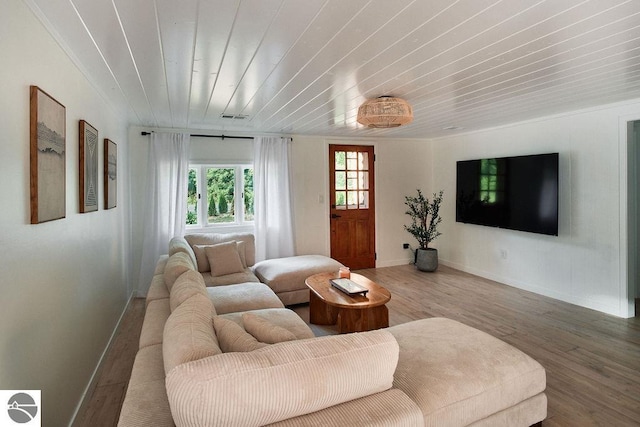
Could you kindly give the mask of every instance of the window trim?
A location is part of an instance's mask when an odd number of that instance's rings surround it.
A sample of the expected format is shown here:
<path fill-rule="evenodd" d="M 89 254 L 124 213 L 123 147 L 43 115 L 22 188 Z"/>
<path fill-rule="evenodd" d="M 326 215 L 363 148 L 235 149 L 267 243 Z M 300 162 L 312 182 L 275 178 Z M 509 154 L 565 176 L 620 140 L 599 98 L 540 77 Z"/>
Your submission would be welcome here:
<path fill-rule="evenodd" d="M 196 187 L 198 196 L 197 217 L 197 224 L 186 224 L 186 229 L 190 231 L 200 230 L 224 229 L 227 233 L 229 228 L 244 229 L 249 229 L 254 227 L 254 220 L 244 221 L 244 169 L 254 169 L 253 163 L 247 162 L 213 162 L 207 161 L 205 162 L 190 162 L 188 166 L 188 171 L 194 169 L 196 172 Z M 205 170 L 209 168 L 230 169 L 235 169 L 234 196 L 234 207 L 235 217 L 233 222 L 219 223 L 208 223 L 208 199 L 205 194 L 207 186 Z M 201 191 L 205 188 L 205 192 Z"/>

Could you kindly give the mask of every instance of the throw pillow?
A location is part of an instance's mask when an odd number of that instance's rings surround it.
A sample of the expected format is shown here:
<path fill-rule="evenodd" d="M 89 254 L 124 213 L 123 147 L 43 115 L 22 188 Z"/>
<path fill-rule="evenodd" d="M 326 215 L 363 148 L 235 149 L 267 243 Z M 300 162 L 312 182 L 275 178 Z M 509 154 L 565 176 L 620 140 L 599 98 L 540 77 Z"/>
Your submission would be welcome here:
<path fill-rule="evenodd" d="M 243 268 L 245 269 L 247 268 L 246 255 L 246 243 L 243 241 L 236 241 L 237 245 L 237 250 L 239 254 Z"/>
<path fill-rule="evenodd" d="M 193 251 L 196 257 L 197 265 L 198 272 L 202 273 L 210 271 L 210 266 L 209 261 L 205 252 L 205 247 L 212 245 L 193 245 Z"/>
<path fill-rule="evenodd" d="M 296 339 L 296 336 L 291 332 L 284 328 L 274 324 L 263 317 L 250 313 L 243 313 L 242 318 L 245 330 L 259 341 L 263 343 L 273 344 L 286 341 L 291 341 Z"/>
<path fill-rule="evenodd" d="M 235 273 L 243 272 L 243 266 L 237 249 L 237 245 L 235 241 L 232 241 L 210 246 L 205 246 L 205 252 L 209 261 L 212 276 L 217 277 Z"/>
<path fill-rule="evenodd" d="M 213 324 L 220 347 L 223 352 L 246 352 L 255 350 L 267 346 L 268 344 L 258 342 L 252 335 L 248 333 L 239 325 L 231 320 L 230 320 L 217 316 L 213 318 Z"/>

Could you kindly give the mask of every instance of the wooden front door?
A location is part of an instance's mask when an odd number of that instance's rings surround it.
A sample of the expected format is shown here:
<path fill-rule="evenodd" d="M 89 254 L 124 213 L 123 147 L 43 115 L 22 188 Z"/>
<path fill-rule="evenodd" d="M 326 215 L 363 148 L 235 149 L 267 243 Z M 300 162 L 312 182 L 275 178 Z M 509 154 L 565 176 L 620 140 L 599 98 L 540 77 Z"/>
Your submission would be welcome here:
<path fill-rule="evenodd" d="M 373 146 L 329 145 L 330 179 L 330 207 L 331 257 L 339 261 L 353 270 L 375 267 L 375 197 L 374 174 L 374 151 Z"/>

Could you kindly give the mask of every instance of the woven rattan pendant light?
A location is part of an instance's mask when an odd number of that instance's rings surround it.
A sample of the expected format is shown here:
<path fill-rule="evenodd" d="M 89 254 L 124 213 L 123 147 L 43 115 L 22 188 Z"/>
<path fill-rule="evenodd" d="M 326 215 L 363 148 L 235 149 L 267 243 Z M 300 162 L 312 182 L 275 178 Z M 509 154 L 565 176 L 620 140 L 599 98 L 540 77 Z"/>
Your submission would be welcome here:
<path fill-rule="evenodd" d="M 392 128 L 411 123 L 413 119 L 413 113 L 412 108 L 404 99 L 388 96 L 382 96 L 378 98 L 368 100 L 361 105 L 358 110 L 357 121 L 361 124 L 373 128 Z"/>

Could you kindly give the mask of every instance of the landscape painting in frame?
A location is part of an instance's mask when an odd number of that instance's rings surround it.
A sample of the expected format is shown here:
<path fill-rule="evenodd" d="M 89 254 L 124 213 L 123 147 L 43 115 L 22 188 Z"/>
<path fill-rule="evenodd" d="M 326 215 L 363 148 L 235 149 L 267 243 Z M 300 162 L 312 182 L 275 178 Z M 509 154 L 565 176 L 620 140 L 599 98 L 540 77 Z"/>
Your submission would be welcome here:
<path fill-rule="evenodd" d="M 66 125 L 65 107 L 53 98 L 36 86 L 30 86 L 30 189 L 31 223 L 36 224 L 66 217 L 65 216 L 66 197 L 65 199 Z"/>
<path fill-rule="evenodd" d="M 108 209 L 115 208 L 117 201 L 117 144 L 108 139 L 104 139 L 104 196 L 105 208 Z"/>
<path fill-rule="evenodd" d="M 80 199 L 79 201 L 80 213 L 94 212 L 98 210 L 98 147 L 99 143 L 98 136 L 98 131 L 86 121 L 80 119 L 79 126 L 79 191 Z"/>

